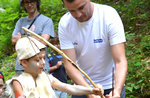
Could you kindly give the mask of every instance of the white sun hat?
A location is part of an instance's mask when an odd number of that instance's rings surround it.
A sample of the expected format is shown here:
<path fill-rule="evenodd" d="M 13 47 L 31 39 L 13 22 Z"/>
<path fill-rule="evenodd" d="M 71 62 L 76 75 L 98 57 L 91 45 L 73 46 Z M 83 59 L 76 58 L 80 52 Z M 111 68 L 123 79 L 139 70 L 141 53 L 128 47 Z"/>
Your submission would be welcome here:
<path fill-rule="evenodd" d="M 45 48 L 47 47 L 45 45 L 34 38 L 30 37 L 22 37 L 24 38 L 20 38 L 17 42 L 15 47 L 17 54 L 17 55 L 19 59 L 19 60 L 31 58 L 32 57 L 39 53 L 40 53 L 40 49 Z"/>

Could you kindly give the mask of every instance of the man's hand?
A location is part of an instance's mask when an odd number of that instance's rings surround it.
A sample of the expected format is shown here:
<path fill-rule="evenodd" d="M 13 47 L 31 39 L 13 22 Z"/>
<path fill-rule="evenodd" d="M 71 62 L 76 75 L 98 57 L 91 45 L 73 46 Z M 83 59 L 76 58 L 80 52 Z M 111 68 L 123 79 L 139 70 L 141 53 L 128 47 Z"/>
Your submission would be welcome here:
<path fill-rule="evenodd" d="M 112 95 L 112 90 L 109 94 L 109 96 L 107 93 L 106 98 L 120 98 L 120 94 L 116 91 L 114 90 Z"/>

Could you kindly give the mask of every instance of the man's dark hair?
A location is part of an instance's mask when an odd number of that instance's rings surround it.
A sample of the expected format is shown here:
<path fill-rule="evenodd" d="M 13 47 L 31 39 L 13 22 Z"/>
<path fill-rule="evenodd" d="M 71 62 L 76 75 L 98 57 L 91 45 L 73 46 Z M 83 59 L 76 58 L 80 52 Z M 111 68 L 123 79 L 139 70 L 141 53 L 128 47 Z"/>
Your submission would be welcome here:
<path fill-rule="evenodd" d="M 72 2 L 75 0 L 65 0 L 66 1 L 71 3 Z M 64 1 L 64 0 L 62 0 L 63 3 Z"/>
<path fill-rule="evenodd" d="M 37 10 L 39 11 L 40 10 L 40 6 L 41 2 L 40 0 L 29 0 L 32 1 L 36 1 L 37 3 Z M 21 8 L 22 6 L 25 11 L 27 10 L 24 8 L 24 0 L 20 0 L 20 1 Z"/>

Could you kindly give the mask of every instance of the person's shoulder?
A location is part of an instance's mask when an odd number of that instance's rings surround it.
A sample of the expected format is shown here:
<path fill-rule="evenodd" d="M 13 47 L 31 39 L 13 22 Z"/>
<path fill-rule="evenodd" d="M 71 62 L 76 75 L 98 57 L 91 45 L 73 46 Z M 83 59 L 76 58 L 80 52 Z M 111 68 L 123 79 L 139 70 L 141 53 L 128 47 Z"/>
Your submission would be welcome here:
<path fill-rule="evenodd" d="M 24 16 L 26 17 L 22 17 L 18 20 L 27 20 L 28 18 L 28 16 Z"/>
<path fill-rule="evenodd" d="M 68 12 L 62 16 L 60 20 L 61 21 L 66 22 L 64 21 L 68 22 L 70 22 L 68 21 L 72 19 L 72 16 L 70 12 Z"/>
<path fill-rule="evenodd" d="M 116 11 L 116 9 L 111 6 L 107 5 L 102 5 L 104 10 L 110 11 L 113 12 L 111 11 Z"/>
<path fill-rule="evenodd" d="M 20 22 L 24 21 L 28 19 L 27 16 L 21 18 L 17 21 Z"/>
<path fill-rule="evenodd" d="M 102 10 L 116 10 L 114 8 L 108 5 L 104 4 L 93 3 L 95 7 L 96 7 Z"/>
<path fill-rule="evenodd" d="M 10 79 L 6 81 L 6 85 L 11 87 L 15 80 L 16 82 L 18 80 L 19 76 L 14 76 L 16 77 L 13 77 Z"/>
<path fill-rule="evenodd" d="M 66 18 L 71 17 L 71 13 L 69 12 L 65 13 L 62 17 L 62 18 Z"/>
<path fill-rule="evenodd" d="M 41 13 L 39 17 L 50 18 L 46 16 L 42 14 Z"/>
<path fill-rule="evenodd" d="M 95 5 L 101 8 L 106 9 L 114 9 L 112 6 L 104 4 L 100 4 L 94 3 Z"/>
<path fill-rule="evenodd" d="M 75 20 L 71 14 L 72 13 L 68 12 L 62 16 L 59 22 L 60 25 L 64 27 L 68 27 L 68 25 L 73 24 Z"/>
<path fill-rule="evenodd" d="M 10 79 L 6 81 L 6 87 L 5 94 L 10 97 L 4 97 L 5 98 L 13 98 L 14 94 L 15 96 L 13 89 L 13 83 L 12 79 Z M 1 98 L 1 97 L 0 96 L 0 98 Z M 2 97 L 2 98 L 3 98 L 3 97 Z"/>
<path fill-rule="evenodd" d="M 103 18 L 103 16 L 109 20 L 110 20 L 113 18 L 109 16 L 113 16 L 117 14 L 117 13 L 116 9 L 111 6 L 103 4 L 95 4 L 95 7 L 94 5 L 96 13 L 100 13 L 98 14 L 101 15 Z"/>
<path fill-rule="evenodd" d="M 41 13 L 40 18 L 42 18 L 42 20 L 53 20 L 51 18 L 42 14 Z"/>
<path fill-rule="evenodd" d="M 11 78 L 12 81 L 15 80 L 21 79 L 27 77 L 32 76 L 28 73 L 23 72 L 23 74 L 22 72 L 19 76 L 15 76 Z"/>

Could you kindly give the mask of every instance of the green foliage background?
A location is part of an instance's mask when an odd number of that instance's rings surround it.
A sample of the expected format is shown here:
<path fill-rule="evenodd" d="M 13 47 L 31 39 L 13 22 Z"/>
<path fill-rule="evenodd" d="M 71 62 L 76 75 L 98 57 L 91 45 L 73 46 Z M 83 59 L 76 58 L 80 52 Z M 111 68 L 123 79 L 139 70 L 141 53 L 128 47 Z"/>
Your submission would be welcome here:
<path fill-rule="evenodd" d="M 150 66 L 150 9 L 150 0 L 90 0 L 97 3 L 98 3 L 110 5 L 116 9 L 120 15 L 124 24 L 127 41 L 126 46 L 126 54 L 128 61 L 128 75 L 126 81 L 126 97 L 129 98 L 146 98 L 150 97 L 150 71 L 148 71 L 147 67 Z M 22 9 L 19 5 L 19 0 L 0 0 L 0 8 L 6 9 L 5 10 L 5 12 L 0 12 L 0 71 L 2 71 L 3 72 L 5 76 L 5 80 L 7 80 L 14 76 L 15 74 L 14 68 L 15 64 L 15 60 L 16 54 L 14 50 L 14 46 L 11 45 L 11 35 L 18 19 L 27 15 Z M 40 0 L 42 1 L 41 8 L 40 12 L 45 15 L 49 17 L 53 20 L 55 29 L 56 33 L 58 29 L 58 23 L 62 15 L 67 11 L 64 7 L 61 1 L 62 0 Z"/>

